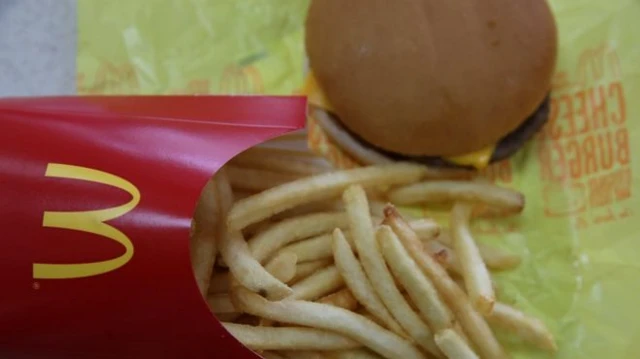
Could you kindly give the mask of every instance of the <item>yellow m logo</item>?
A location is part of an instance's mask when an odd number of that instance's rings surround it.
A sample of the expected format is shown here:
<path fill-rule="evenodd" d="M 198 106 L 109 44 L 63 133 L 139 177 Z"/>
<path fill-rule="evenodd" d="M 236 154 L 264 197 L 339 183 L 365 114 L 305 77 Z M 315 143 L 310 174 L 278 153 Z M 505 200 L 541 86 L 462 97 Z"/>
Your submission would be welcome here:
<path fill-rule="evenodd" d="M 124 233 L 104 222 L 124 215 L 136 207 L 140 200 L 140 192 L 133 184 L 117 176 L 104 172 L 83 167 L 60 164 L 49 164 L 44 176 L 51 177 L 73 179 L 99 183 L 119 188 L 129 193 L 133 197 L 128 203 L 115 207 L 101 210 L 70 212 L 61 212 L 45 211 L 43 221 L 43 227 L 67 229 L 91 233 L 105 237 L 124 245 L 125 253 L 116 258 L 98 262 L 74 264 L 57 264 L 33 263 L 33 279 L 67 279 L 94 276 L 106 273 L 122 267 L 132 258 L 134 251 L 131 241 Z"/>

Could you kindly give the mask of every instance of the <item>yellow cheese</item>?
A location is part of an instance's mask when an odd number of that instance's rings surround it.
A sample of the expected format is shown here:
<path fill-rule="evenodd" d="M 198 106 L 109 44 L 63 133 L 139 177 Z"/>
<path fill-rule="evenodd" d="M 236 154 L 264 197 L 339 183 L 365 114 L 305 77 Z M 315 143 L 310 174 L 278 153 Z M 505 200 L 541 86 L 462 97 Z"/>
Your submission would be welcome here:
<path fill-rule="evenodd" d="M 446 161 L 460 165 L 467 166 L 472 166 L 478 169 L 482 169 L 488 166 L 490 160 L 495 148 L 495 143 L 483 149 L 462 155 L 443 157 Z M 333 111 L 333 108 L 323 92 L 318 85 L 314 75 L 310 72 L 306 77 L 303 89 L 303 94 L 307 96 L 308 103 L 324 109 L 328 111 Z"/>

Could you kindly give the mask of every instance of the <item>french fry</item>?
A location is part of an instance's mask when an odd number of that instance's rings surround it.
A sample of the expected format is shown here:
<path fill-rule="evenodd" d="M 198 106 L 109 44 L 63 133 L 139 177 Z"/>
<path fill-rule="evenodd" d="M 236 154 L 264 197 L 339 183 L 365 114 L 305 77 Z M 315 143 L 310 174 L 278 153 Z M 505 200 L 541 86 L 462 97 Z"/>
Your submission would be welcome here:
<path fill-rule="evenodd" d="M 215 196 L 215 183 L 211 178 L 206 184 L 203 189 L 195 210 L 193 222 L 193 231 L 190 242 L 190 255 L 195 278 L 201 294 L 206 295 L 209 286 L 215 260 L 217 254 L 216 225 L 219 219 L 219 215 L 218 207 Z"/>
<path fill-rule="evenodd" d="M 230 231 L 239 231 L 251 224 L 304 203 L 337 197 L 341 194 L 344 189 L 353 184 L 360 184 L 364 186 L 380 186 L 397 185 L 411 183 L 427 175 L 428 171 L 425 167 L 415 165 L 398 163 L 390 165 L 366 167 L 333 172 L 297 180 L 265 191 L 235 203 L 228 215 L 227 222 Z"/>
<path fill-rule="evenodd" d="M 400 337 L 364 317 L 347 310 L 329 305 L 299 300 L 287 300 L 275 302 L 269 301 L 242 287 L 235 287 L 232 293 L 232 299 L 235 305 L 244 312 L 263 317 L 280 322 L 326 330 L 341 334 L 353 339 L 389 359 L 425 359 L 424 355 L 415 347 Z"/>
<path fill-rule="evenodd" d="M 281 355 L 276 352 L 272 351 L 265 351 L 261 353 L 261 356 L 265 359 L 286 359 L 285 357 Z"/>
<path fill-rule="evenodd" d="M 328 353 L 328 358 L 331 359 L 381 359 L 381 357 L 375 353 L 363 348 L 353 349 L 349 350 L 339 351 Z"/>
<path fill-rule="evenodd" d="M 250 349 L 257 350 L 342 350 L 360 347 L 361 345 L 355 341 L 340 334 L 318 329 L 297 327 L 259 327 L 230 323 L 222 323 L 225 329 L 232 335 Z"/>
<path fill-rule="evenodd" d="M 501 248 L 495 247 L 479 242 L 478 241 L 477 246 L 484 261 L 488 267 L 494 270 L 503 270 L 515 268 L 521 263 L 521 257 Z M 450 247 L 453 247 L 453 242 L 449 233 L 448 229 L 443 231 L 434 239 Z"/>
<path fill-rule="evenodd" d="M 291 295 L 293 291 L 285 284 L 280 281 L 268 272 L 250 253 L 249 248 L 240 231 L 229 231 L 224 220 L 219 227 L 220 251 L 234 278 L 244 286 L 256 292 L 265 293 L 269 298 L 280 299 Z M 226 210 L 231 207 L 233 200 L 233 195 L 225 172 L 222 170 L 215 175 L 216 191 L 222 213 L 226 213 Z"/>
<path fill-rule="evenodd" d="M 480 313 L 486 315 L 491 313 L 495 300 L 495 295 L 489 271 L 483 261 L 469 228 L 469 223 L 472 206 L 466 203 L 460 202 L 455 204 L 451 214 L 451 233 L 455 251 L 459 258 L 460 262 L 466 290 L 472 303 Z"/>
<path fill-rule="evenodd" d="M 328 295 L 317 300 L 318 303 L 327 304 L 346 309 L 354 311 L 358 306 L 358 302 L 351 292 L 347 287 L 334 293 Z"/>
<path fill-rule="evenodd" d="M 251 253 L 257 261 L 262 262 L 279 249 L 288 244 L 299 240 L 331 231 L 337 227 L 346 227 L 347 223 L 344 213 L 336 212 L 331 213 L 316 213 L 284 220 L 275 224 L 258 234 L 253 238 L 249 240 L 248 245 Z"/>
<path fill-rule="evenodd" d="M 457 274 L 462 274 L 462 267 L 458 257 L 456 253 L 452 249 L 437 241 L 433 240 L 421 240 L 424 246 L 424 250 L 438 261 L 441 265 L 447 269 L 451 270 Z"/>
<path fill-rule="evenodd" d="M 435 340 L 440 349 L 444 352 L 447 358 L 462 359 L 480 359 L 475 353 L 467 344 L 463 338 L 455 331 L 451 329 L 446 329 L 436 333 Z"/>
<path fill-rule="evenodd" d="M 281 252 L 276 255 L 265 265 L 265 269 L 277 279 L 284 283 L 289 282 L 294 277 L 296 273 L 297 259 L 297 255 L 287 252 Z"/>
<path fill-rule="evenodd" d="M 234 307 L 228 294 L 217 294 L 213 295 L 209 295 L 207 298 L 207 302 L 209 306 L 213 313 L 217 315 L 220 314 L 239 313 L 239 311 Z"/>
<path fill-rule="evenodd" d="M 208 288 L 208 294 L 221 294 L 230 292 L 230 287 L 229 272 L 224 272 L 222 273 L 214 273 L 211 277 L 210 284 Z"/>
<path fill-rule="evenodd" d="M 332 257 L 331 245 L 332 239 L 332 235 L 329 233 L 313 237 L 293 243 L 280 250 L 296 254 L 301 262 L 326 259 Z"/>
<path fill-rule="evenodd" d="M 294 181 L 302 177 L 298 175 L 287 173 L 275 172 L 262 169 L 247 168 L 232 166 L 225 166 L 231 185 L 234 189 L 249 191 L 263 191 L 267 189 L 282 185 L 286 183 Z"/>
<path fill-rule="evenodd" d="M 311 261 L 303 263 L 299 263 L 296 267 L 296 274 L 289 283 L 295 283 L 322 269 L 331 265 L 332 261 L 330 260 L 314 260 L 316 261 Z"/>
<path fill-rule="evenodd" d="M 393 316 L 410 337 L 414 339 L 416 343 L 431 353 L 437 356 L 441 355 L 433 339 L 433 334 L 429 328 L 408 304 L 395 284 L 394 279 L 386 265 L 377 242 L 372 223 L 366 195 L 362 187 L 355 185 L 346 189 L 343 195 L 349 224 L 363 269 L 372 284 L 374 290 Z"/>
<path fill-rule="evenodd" d="M 483 203 L 516 213 L 521 212 L 524 207 L 525 201 L 523 194 L 519 192 L 487 183 L 467 181 L 429 181 L 409 185 L 390 191 L 388 195 L 392 203 L 399 205 L 408 205 L 429 202 L 433 203 L 442 202 L 462 201 L 476 203 L 476 202 Z"/>
<path fill-rule="evenodd" d="M 292 351 L 281 351 L 280 353 L 284 355 L 287 359 L 324 359 L 325 357 L 322 352 L 314 351 L 303 351 L 296 350 Z"/>
<path fill-rule="evenodd" d="M 414 231 L 422 240 L 435 238 L 440 235 L 441 231 L 440 225 L 436 221 L 432 219 L 424 218 L 412 220 L 408 223 Z"/>
<path fill-rule="evenodd" d="M 344 281 L 338 270 L 335 266 L 330 266 L 318 271 L 306 278 L 291 286 L 293 293 L 290 297 L 290 299 L 313 300 L 333 292 L 339 289 L 344 285 Z"/>
<path fill-rule="evenodd" d="M 553 336 L 541 320 L 528 316 L 521 311 L 506 304 L 497 302 L 494 306 L 494 311 L 486 317 L 490 324 L 507 330 L 515 334 L 524 340 L 536 346 L 541 349 L 549 351 L 557 351 L 557 346 Z"/>
<path fill-rule="evenodd" d="M 451 312 L 447 306 L 442 300 L 436 289 L 430 280 L 422 272 L 395 234 L 389 226 L 383 225 L 377 230 L 377 237 L 381 250 L 388 265 L 397 278 L 402 284 L 411 299 L 431 328 L 436 331 L 446 329 L 453 327 L 455 320 Z"/>
<path fill-rule="evenodd" d="M 417 235 L 403 219 L 393 206 L 388 205 L 385 211 L 385 224 L 390 225 L 406 249 L 421 269 L 430 279 L 461 325 L 471 341 L 477 348 L 482 358 L 507 359 L 508 355 L 498 341 L 485 320 L 475 309 L 464 292 L 437 261 L 425 252 Z"/>
<path fill-rule="evenodd" d="M 336 229 L 333 233 L 333 243 L 332 248 L 335 264 L 351 292 L 366 309 L 380 320 L 384 326 L 397 334 L 402 336 L 406 335 L 398 323 L 393 317 L 376 292 L 371 282 L 367 277 L 364 270 L 353 252 L 351 247 L 340 229 Z"/>
<path fill-rule="evenodd" d="M 300 175 L 312 175 L 322 173 L 331 170 L 327 163 L 322 163 L 320 159 L 312 159 L 304 160 L 297 156 L 278 154 L 265 155 L 249 152 L 240 154 L 232 159 L 229 163 L 235 166 L 273 171 L 276 172 Z"/>

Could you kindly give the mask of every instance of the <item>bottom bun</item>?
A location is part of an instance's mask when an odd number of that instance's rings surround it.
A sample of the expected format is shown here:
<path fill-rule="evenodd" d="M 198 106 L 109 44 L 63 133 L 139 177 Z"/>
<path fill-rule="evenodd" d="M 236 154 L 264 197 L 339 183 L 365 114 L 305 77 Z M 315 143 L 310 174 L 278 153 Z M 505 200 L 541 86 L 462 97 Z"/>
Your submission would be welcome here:
<path fill-rule="evenodd" d="M 437 156 L 410 156 L 392 152 L 380 148 L 366 141 L 343 126 L 335 115 L 319 108 L 312 107 L 310 114 L 333 142 L 357 161 L 365 165 L 375 165 L 399 161 L 419 163 L 432 167 L 458 168 L 473 169 L 473 167 L 456 164 Z M 548 95 L 536 110 L 516 129 L 501 139 L 495 149 L 489 162 L 492 163 L 503 160 L 513 155 L 521 149 L 527 141 L 540 131 L 548 119 L 550 107 L 550 98 Z"/>

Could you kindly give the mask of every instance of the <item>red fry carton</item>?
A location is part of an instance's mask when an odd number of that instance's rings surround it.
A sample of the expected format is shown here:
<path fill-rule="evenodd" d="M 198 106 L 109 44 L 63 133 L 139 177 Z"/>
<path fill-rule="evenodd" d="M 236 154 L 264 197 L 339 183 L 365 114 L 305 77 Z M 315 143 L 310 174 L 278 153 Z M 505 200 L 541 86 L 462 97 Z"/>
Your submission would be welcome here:
<path fill-rule="evenodd" d="M 271 138 L 302 127 L 305 121 L 306 101 L 301 97 L 154 97 L 116 97 L 0 99 L 0 217 L 3 230 L 0 236 L 0 356 L 10 358 L 254 358 L 258 357 L 231 337 L 214 317 L 197 289 L 190 263 L 188 233 L 196 201 L 204 184 L 224 163 L 243 150 Z"/>

